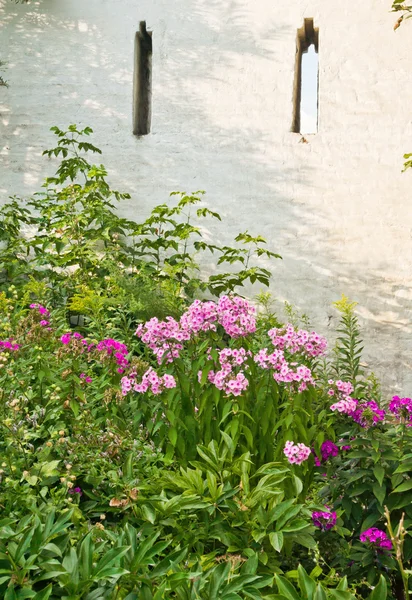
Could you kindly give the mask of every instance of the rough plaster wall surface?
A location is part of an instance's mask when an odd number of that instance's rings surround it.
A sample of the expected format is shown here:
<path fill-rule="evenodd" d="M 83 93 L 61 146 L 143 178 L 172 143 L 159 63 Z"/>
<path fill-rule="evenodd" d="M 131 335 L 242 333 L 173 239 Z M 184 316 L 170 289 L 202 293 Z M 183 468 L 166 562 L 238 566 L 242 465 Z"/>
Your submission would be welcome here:
<path fill-rule="evenodd" d="M 268 238 L 270 248 L 283 254 L 283 261 L 274 262 L 273 294 L 280 300 L 286 299 L 308 313 L 315 328 L 328 335 L 337 321 L 331 304 L 343 292 L 358 302 L 369 364 L 392 392 L 412 393 L 412 208 L 409 192 L 411 173 L 401 174 L 402 154 L 412 149 L 412 125 L 408 107 L 412 92 L 412 25 L 406 23 L 394 34 L 394 15 L 389 13 L 390 1 L 371 0 L 328 3 L 323 0 L 295 0 L 294 4 L 271 0 L 31 0 L 28 6 L 0 0 L 0 48 L 8 63 L 9 89 L 0 88 L 0 202 L 12 194 L 29 195 L 40 188 L 43 177 L 54 169 L 40 153 L 54 142 L 48 127 L 75 123 L 95 129 L 94 142 L 104 150 L 102 160 L 109 169 L 112 184 L 133 197 L 118 208 L 122 214 L 138 219 L 146 215 L 152 206 L 165 200 L 171 190 L 207 190 L 206 203 L 224 216 L 224 226 L 209 232 L 225 243 L 245 229 Z M 319 50 L 320 106 L 318 134 L 307 136 L 309 144 L 299 143 L 300 136 L 291 132 L 296 30 L 306 17 L 313 17 L 320 33 Z M 140 139 L 132 136 L 133 37 L 142 19 L 153 32 L 153 114 L 151 134 Z"/>

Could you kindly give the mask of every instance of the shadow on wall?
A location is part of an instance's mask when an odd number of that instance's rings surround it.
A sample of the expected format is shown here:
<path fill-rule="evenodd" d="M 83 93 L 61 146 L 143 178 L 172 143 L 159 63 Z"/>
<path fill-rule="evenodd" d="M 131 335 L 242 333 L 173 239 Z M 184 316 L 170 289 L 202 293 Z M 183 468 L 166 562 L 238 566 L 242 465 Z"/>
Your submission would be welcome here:
<path fill-rule="evenodd" d="M 143 0 L 131 29 L 129 16 L 135 14 L 135 0 L 87 0 L 43 0 L 23 6 L 0 0 L 0 48 L 7 48 L 9 90 L 0 90 L 1 160 L 4 176 L 0 182 L 1 200 L 16 192 L 29 194 L 40 188 L 42 177 L 53 169 L 40 154 L 53 143 L 48 127 L 73 122 L 95 129 L 94 142 L 104 150 L 103 160 L 116 187 L 132 193 L 133 202 L 119 207 L 121 212 L 133 218 L 143 218 L 154 205 L 165 200 L 172 189 L 207 189 L 206 201 L 224 217 L 224 225 L 205 232 L 221 244 L 228 243 L 240 231 L 247 229 L 270 240 L 270 249 L 281 253 L 285 260 L 274 263 L 274 296 L 287 299 L 314 317 L 312 323 L 324 333 L 337 322 L 331 303 L 343 292 L 359 302 L 370 366 L 396 391 L 412 381 L 411 314 L 412 287 L 410 278 L 403 281 L 390 275 L 393 264 L 364 265 L 347 260 L 345 250 L 351 240 L 338 239 L 326 206 L 314 208 L 313 197 L 323 192 L 314 185 L 313 171 L 320 168 L 310 144 L 297 146 L 300 137 L 267 125 L 266 115 L 276 112 L 276 88 L 283 65 L 277 49 L 287 38 L 294 41 L 297 30 L 285 24 L 274 24 L 270 19 L 257 30 L 251 24 L 250 3 L 240 0 L 223 3 L 219 0 L 173 0 L 173 12 L 166 8 L 169 0 L 158 0 L 158 13 L 168 15 L 168 23 L 157 19 L 154 34 L 156 69 L 153 134 L 139 139 L 131 135 L 131 111 L 133 38 L 139 19 L 151 14 L 151 0 Z M 174 36 L 172 54 L 169 36 Z M 279 118 L 292 117 L 283 112 Z"/>

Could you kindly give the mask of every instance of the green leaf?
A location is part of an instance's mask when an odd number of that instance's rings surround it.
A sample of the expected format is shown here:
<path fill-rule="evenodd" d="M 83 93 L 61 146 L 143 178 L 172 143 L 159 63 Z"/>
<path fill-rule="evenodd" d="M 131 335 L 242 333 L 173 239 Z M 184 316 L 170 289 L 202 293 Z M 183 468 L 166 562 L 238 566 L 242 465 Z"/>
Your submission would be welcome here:
<path fill-rule="evenodd" d="M 294 541 L 299 544 L 307 548 L 312 549 L 316 547 L 316 542 L 314 538 L 309 534 L 302 534 L 302 533 L 294 536 Z"/>
<path fill-rule="evenodd" d="M 102 572 L 106 569 L 111 566 L 127 553 L 131 546 L 120 546 L 111 549 L 103 556 L 97 564 L 93 571 L 93 575 L 95 578 L 102 577 Z"/>
<path fill-rule="evenodd" d="M 386 496 L 386 486 L 382 485 L 374 484 L 372 490 L 380 505 L 382 506 Z"/>
<path fill-rule="evenodd" d="M 316 587 L 316 582 L 310 577 L 302 566 L 303 565 L 298 565 L 298 576 L 299 586 L 302 592 L 308 600 L 312 600 Z"/>
<path fill-rule="evenodd" d="M 380 465 L 378 465 L 374 467 L 373 472 L 375 477 L 379 483 L 380 486 L 382 486 L 383 480 L 385 475 L 385 471 L 383 467 Z"/>
<path fill-rule="evenodd" d="M 386 600 L 387 596 L 387 584 L 385 579 L 383 575 L 380 575 L 380 579 L 379 582 L 373 590 L 369 597 L 369 600 Z"/>
<path fill-rule="evenodd" d="M 361 532 L 362 532 L 374 526 L 376 522 L 380 519 L 381 515 L 377 512 L 374 512 L 376 513 L 369 514 L 363 522 L 362 521 Z"/>
<path fill-rule="evenodd" d="M 308 522 L 304 519 L 295 519 L 282 528 L 283 533 L 288 533 L 298 531 L 306 528 L 309 526 Z"/>
<path fill-rule="evenodd" d="M 154 524 L 154 523 L 156 519 L 156 513 L 153 507 L 149 505 L 146 504 L 141 506 L 141 508 L 144 518 L 151 523 Z"/>
<path fill-rule="evenodd" d="M 48 600 L 52 592 L 53 586 L 52 588 L 52 584 L 49 584 L 45 589 L 39 592 L 34 596 L 33 595 L 33 600 Z"/>
<path fill-rule="evenodd" d="M 276 574 L 275 576 L 275 580 L 280 594 L 289 600 L 301 600 L 300 596 L 292 584 L 284 577 L 280 576 Z"/>
<path fill-rule="evenodd" d="M 401 493 L 412 489 L 412 479 L 410 479 L 404 482 L 395 489 L 392 493 Z"/>
<path fill-rule="evenodd" d="M 178 434 L 177 433 L 177 429 L 174 427 L 170 427 L 169 431 L 168 432 L 168 436 L 170 441 L 173 446 L 174 447 L 175 447 L 177 442 L 177 438 Z"/>
<path fill-rule="evenodd" d="M 295 475 L 293 475 L 293 479 L 294 485 L 296 491 L 296 495 L 299 496 L 303 489 L 303 483 L 300 478 Z"/>
<path fill-rule="evenodd" d="M 283 546 L 284 538 L 283 533 L 281 532 L 271 532 L 269 535 L 269 539 L 272 546 L 277 552 L 280 552 Z"/>
<path fill-rule="evenodd" d="M 323 587 L 320 583 L 318 583 L 313 598 L 313 600 L 327 600 L 327 596 L 325 591 Z"/>

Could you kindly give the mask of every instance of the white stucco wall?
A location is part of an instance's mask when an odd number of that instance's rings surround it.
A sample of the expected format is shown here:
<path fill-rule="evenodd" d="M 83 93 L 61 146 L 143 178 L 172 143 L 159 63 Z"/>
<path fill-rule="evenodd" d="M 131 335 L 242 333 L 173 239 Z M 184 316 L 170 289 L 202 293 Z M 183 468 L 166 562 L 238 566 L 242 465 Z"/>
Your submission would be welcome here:
<path fill-rule="evenodd" d="M 53 169 L 40 152 L 53 144 L 50 125 L 90 125 L 95 131 L 94 142 L 104 150 L 102 161 L 108 167 L 113 185 L 132 194 L 132 200 L 122 205 L 120 212 L 138 219 L 154 205 L 165 200 L 171 190 L 207 190 L 206 203 L 225 217 L 224 226 L 217 229 L 220 242 L 227 242 L 245 228 L 268 237 L 270 248 L 281 253 L 284 260 L 274 262 L 273 292 L 278 299 L 287 299 L 309 314 L 315 326 L 326 335 L 336 322 L 331 303 L 343 292 L 358 302 L 369 364 L 393 391 L 412 395 L 412 205 L 409 191 L 412 173 L 401 174 L 403 152 L 412 151 L 412 124 L 409 104 L 412 93 L 412 25 L 407 22 L 394 34 L 395 15 L 389 13 L 390 1 L 371 0 L 330 3 L 320 0 L 296 0 L 292 3 L 275 0 L 40 0 L 24 6 L 0 0 L 0 55 L 8 60 L 9 89 L 0 88 L 0 202 L 12 194 L 27 195 L 39 189 L 43 177 Z M 319 133 L 309 136 L 309 144 L 299 143 L 300 136 L 290 132 L 296 31 L 306 17 L 313 17 L 319 30 L 320 94 Z M 132 135 L 132 78 L 134 33 L 143 18 L 153 33 L 153 133 L 139 140 Z"/>

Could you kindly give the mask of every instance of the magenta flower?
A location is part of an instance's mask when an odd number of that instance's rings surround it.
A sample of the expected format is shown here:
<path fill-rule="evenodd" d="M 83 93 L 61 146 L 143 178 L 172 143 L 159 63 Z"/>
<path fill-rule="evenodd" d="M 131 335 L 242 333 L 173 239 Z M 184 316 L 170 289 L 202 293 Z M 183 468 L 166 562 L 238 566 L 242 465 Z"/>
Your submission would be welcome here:
<path fill-rule="evenodd" d="M 407 425 L 412 426 L 412 398 L 401 398 L 395 395 L 389 405 L 389 410 L 396 416 L 404 420 L 404 421 L 408 421 Z"/>
<path fill-rule="evenodd" d="M 80 487 L 76 487 L 68 490 L 68 493 L 72 495 L 77 494 L 80 496 L 82 496 L 83 493 L 81 488 Z"/>
<path fill-rule="evenodd" d="M 17 351 L 20 347 L 20 345 L 15 342 L 12 341 L 12 339 L 8 339 L 10 340 L 1 341 L 0 339 L 0 351 L 5 350 Z"/>
<path fill-rule="evenodd" d="M 375 527 L 373 527 L 366 530 L 360 534 L 360 541 L 365 543 L 366 542 L 370 543 L 377 548 L 388 549 L 388 550 L 392 549 L 392 543 L 385 532 Z"/>
<path fill-rule="evenodd" d="M 312 511 L 312 517 L 313 525 L 319 528 L 323 531 L 329 530 L 333 528 L 336 524 L 337 516 L 336 512 L 332 511 Z"/>
<path fill-rule="evenodd" d="M 357 409 L 350 414 L 354 421 L 360 424 L 364 428 L 375 425 L 380 422 L 384 420 L 385 416 L 385 410 L 380 409 L 376 401 L 372 400 L 358 404 Z"/>
<path fill-rule="evenodd" d="M 43 306 L 37 303 L 33 303 L 29 305 L 31 309 L 37 309 L 40 315 L 45 316 L 49 316 L 50 314 L 49 310 L 47 309 Z"/>
<path fill-rule="evenodd" d="M 70 333 L 63 334 L 60 339 L 60 341 L 63 343 L 61 344 L 67 345 L 70 343 L 71 339 L 71 333 L 69 332 Z"/>
<path fill-rule="evenodd" d="M 331 441 L 327 440 L 322 444 L 321 448 L 321 452 L 322 458 L 325 462 L 329 457 L 334 457 L 338 455 L 339 454 L 339 450 L 338 446 Z"/>

